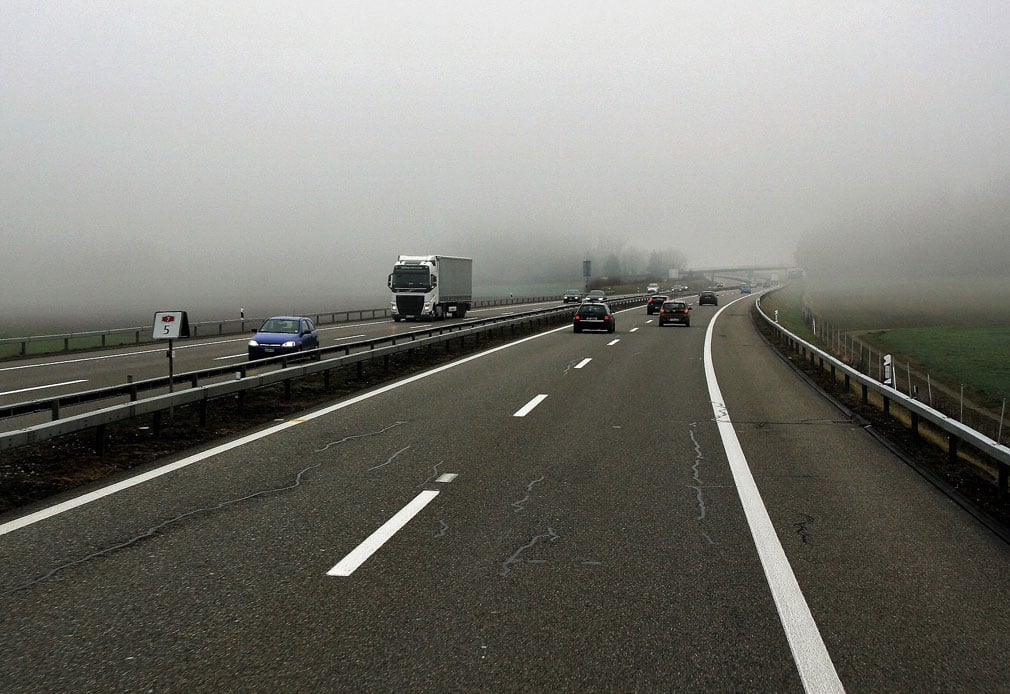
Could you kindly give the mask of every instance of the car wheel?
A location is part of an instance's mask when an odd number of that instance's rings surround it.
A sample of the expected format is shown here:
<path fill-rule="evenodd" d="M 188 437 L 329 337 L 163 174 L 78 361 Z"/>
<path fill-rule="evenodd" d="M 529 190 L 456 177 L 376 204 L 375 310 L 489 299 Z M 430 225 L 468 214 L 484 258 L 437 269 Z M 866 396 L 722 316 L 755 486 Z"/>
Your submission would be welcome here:
<path fill-rule="evenodd" d="M 581 330 L 580 326 L 573 326 L 573 332 L 576 333 L 580 333 L 581 331 Z"/>
<path fill-rule="evenodd" d="M 690 321 L 688 320 L 689 321 L 685 321 L 685 327 L 690 327 Z"/>

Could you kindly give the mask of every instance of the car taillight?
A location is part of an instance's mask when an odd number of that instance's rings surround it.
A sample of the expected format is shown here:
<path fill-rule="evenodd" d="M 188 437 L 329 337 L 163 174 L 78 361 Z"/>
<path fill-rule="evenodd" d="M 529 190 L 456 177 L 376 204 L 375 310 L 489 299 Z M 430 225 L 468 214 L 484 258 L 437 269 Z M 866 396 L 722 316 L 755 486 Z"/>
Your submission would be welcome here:
<path fill-rule="evenodd" d="M 609 315 L 605 315 L 604 317 L 604 321 L 606 321 L 610 320 L 610 316 Z"/>

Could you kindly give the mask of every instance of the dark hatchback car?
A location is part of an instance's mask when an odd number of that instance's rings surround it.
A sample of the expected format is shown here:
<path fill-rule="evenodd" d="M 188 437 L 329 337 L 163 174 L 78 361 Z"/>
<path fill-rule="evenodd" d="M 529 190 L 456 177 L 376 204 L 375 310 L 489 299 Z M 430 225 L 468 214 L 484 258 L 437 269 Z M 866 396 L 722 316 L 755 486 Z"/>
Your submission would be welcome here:
<path fill-rule="evenodd" d="M 577 303 L 581 301 L 582 294 L 579 290 L 569 289 L 564 292 L 563 297 L 563 302 L 566 303 L 574 302 Z"/>
<path fill-rule="evenodd" d="M 669 324 L 675 323 L 690 326 L 690 307 L 685 301 L 679 300 L 669 300 L 664 302 L 660 310 L 658 322 L 659 327 Z"/>
<path fill-rule="evenodd" d="M 318 332 L 311 319 L 305 317 L 289 316 L 275 316 L 264 321 L 248 344 L 248 358 L 251 360 L 286 354 L 318 349 L 319 345 Z"/>
<path fill-rule="evenodd" d="M 647 314 L 650 315 L 659 312 L 664 302 L 669 298 L 667 295 L 656 294 L 649 297 L 647 301 Z"/>
<path fill-rule="evenodd" d="M 607 304 L 600 302 L 584 303 L 577 309 L 573 319 L 573 331 L 577 333 L 587 330 L 604 330 L 611 333 L 616 331 L 616 325 L 615 318 Z"/>
<path fill-rule="evenodd" d="M 706 290 L 700 293 L 699 298 L 698 305 L 704 305 L 708 304 L 713 305 L 718 305 L 718 300 L 717 296 L 715 292 Z"/>

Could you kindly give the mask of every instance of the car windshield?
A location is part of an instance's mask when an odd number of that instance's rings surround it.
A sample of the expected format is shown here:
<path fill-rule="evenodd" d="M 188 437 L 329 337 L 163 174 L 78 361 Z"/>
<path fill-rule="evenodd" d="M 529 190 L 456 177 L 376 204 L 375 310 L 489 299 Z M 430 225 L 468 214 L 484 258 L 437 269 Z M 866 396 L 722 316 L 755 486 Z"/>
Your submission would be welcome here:
<path fill-rule="evenodd" d="M 277 333 L 298 333 L 298 320 L 288 319 L 282 319 L 272 318 L 265 321 L 260 328 L 258 332 Z"/>

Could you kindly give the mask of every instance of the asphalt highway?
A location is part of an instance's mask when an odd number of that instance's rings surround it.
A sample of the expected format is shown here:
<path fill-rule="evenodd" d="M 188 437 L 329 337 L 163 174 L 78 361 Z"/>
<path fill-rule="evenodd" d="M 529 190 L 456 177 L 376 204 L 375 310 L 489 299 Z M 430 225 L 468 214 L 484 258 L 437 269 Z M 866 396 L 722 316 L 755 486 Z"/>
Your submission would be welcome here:
<path fill-rule="evenodd" d="M 107 349 L 70 352 L 31 358 L 0 361 L 0 406 L 25 402 L 124 384 L 168 375 L 167 341 Z M 175 374 L 233 364 L 247 364 L 247 344 L 252 334 L 247 334 L 173 340 L 173 369 Z M 396 323 L 389 318 L 337 323 L 318 326 L 321 346 L 328 347 L 419 330 L 433 325 L 440 326 L 464 321 L 450 319 L 437 323 L 406 321 Z M 509 314 L 557 305 L 553 302 L 547 303 L 501 306 L 470 310 L 469 319 Z M 50 417 L 45 412 L 0 420 L 0 430 L 6 431 L 49 421 Z M 62 415 L 75 414 L 129 399 L 125 397 L 110 401 L 93 402 L 64 408 Z M 279 363 L 271 364 L 258 363 L 250 372 L 280 368 Z"/>
<path fill-rule="evenodd" d="M 617 314 L 617 334 L 551 330 L 358 395 L 207 451 L 197 451 L 22 515 L 0 516 L 0 678 L 4 691 L 1000 691 L 1010 683 L 1005 637 L 1010 631 L 1010 549 L 802 381 L 761 340 L 746 314 L 753 296 L 724 307 L 694 307 L 691 327 L 658 327 L 642 306 Z"/>

